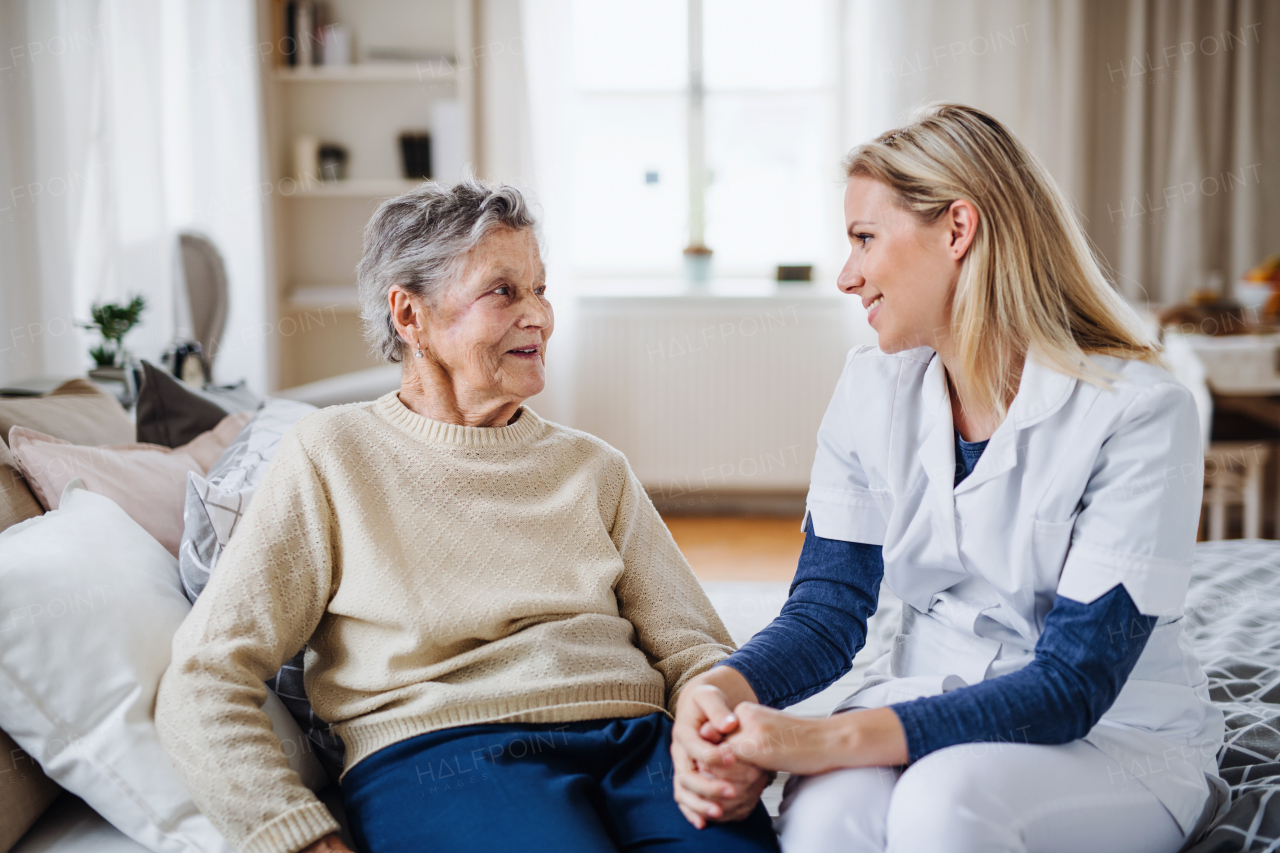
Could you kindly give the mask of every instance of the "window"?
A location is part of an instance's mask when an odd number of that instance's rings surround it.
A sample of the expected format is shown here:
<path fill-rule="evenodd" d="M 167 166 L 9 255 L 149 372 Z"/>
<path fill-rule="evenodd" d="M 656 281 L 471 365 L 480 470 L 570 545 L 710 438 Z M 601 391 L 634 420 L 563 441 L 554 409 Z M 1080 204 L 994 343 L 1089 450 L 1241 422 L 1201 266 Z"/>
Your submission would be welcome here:
<path fill-rule="evenodd" d="M 833 188 L 838 186 L 837 76 L 834 49 L 837 33 L 836 0 L 801 0 L 780 4 L 766 0 L 652 0 L 602 3 L 598 0 L 575 0 L 573 11 L 574 74 L 580 124 L 572 154 L 574 265 L 583 276 L 679 276 L 685 248 L 702 244 L 712 250 L 717 277 L 772 277 L 777 264 L 822 264 L 832 257 Z"/>

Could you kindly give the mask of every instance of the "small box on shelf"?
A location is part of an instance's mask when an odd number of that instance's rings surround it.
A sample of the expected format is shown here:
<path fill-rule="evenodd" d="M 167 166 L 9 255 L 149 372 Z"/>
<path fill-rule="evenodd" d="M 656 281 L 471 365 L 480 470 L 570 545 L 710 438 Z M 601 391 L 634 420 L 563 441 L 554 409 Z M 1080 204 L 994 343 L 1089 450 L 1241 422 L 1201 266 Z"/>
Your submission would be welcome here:
<path fill-rule="evenodd" d="M 813 276 L 813 269 L 812 265 L 778 265 L 776 269 L 776 281 L 782 283 L 808 283 L 812 282 Z"/>
<path fill-rule="evenodd" d="M 433 176 L 432 163 L 431 134 L 425 131 L 408 131 L 400 134 L 399 139 L 402 158 L 402 166 L 403 174 L 406 179 L 419 179 L 430 180 Z"/>

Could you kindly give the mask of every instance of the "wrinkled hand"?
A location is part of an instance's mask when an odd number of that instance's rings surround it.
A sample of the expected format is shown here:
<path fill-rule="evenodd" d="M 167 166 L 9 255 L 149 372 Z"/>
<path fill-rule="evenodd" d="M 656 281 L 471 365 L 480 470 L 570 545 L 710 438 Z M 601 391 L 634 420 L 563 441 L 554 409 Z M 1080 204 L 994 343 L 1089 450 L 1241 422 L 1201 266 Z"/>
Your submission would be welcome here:
<path fill-rule="evenodd" d="M 341 840 L 337 834 L 329 834 L 314 842 L 303 850 L 299 853 L 354 853 Z"/>
<path fill-rule="evenodd" d="M 674 796 L 679 808 L 692 825 L 702 830 L 709 821 L 717 822 L 741 820 L 751 813 L 773 776 L 747 762 L 740 761 L 723 743 L 725 736 L 737 729 L 738 722 L 720 688 L 710 685 L 690 685 L 680 697 L 672 737 L 672 756 L 675 769 Z"/>

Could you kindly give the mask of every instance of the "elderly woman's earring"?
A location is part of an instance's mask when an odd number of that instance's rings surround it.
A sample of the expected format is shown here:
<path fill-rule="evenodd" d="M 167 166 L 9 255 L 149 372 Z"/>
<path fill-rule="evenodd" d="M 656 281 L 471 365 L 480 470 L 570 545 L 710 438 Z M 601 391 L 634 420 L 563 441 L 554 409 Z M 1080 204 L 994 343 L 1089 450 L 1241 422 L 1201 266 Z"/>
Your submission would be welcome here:
<path fill-rule="evenodd" d="M 415 357 L 417 358 L 422 358 L 424 357 L 423 350 L 420 348 L 416 350 Z"/>

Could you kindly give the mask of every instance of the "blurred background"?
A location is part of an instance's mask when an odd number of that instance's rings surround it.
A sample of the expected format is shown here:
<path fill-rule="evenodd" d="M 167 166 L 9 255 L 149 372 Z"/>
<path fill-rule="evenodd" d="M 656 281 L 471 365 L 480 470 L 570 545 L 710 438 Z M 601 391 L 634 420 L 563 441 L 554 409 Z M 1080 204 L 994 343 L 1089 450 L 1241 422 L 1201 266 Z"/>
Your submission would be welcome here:
<path fill-rule="evenodd" d="M 850 346 L 875 342 L 859 304 L 834 288 L 847 248 L 841 223 L 842 155 L 934 100 L 956 100 L 990 111 L 1024 139 L 1066 191 L 1115 286 L 1156 324 L 1167 323 L 1178 372 L 1199 394 L 1211 466 L 1205 536 L 1275 535 L 1280 431 L 1280 343 L 1271 291 L 1279 282 L 1280 201 L 1280 2 L 1273 0 L 1019 2 L 1015 0 L 358 0 L 219 0 L 0 0 L 0 386 L 25 394 L 86 371 L 128 396 L 130 367 L 143 358 L 182 372 L 183 357 L 196 352 L 209 380 L 324 404 L 372 398 L 398 386 L 398 372 L 368 355 L 355 309 L 354 280 L 362 227 L 378 204 L 427 178 L 454 182 L 466 170 L 528 190 L 543 212 L 550 295 L 558 313 L 547 390 L 530 404 L 546 417 L 595 433 L 624 451 L 691 555 L 708 536 L 738 578 L 780 541 L 792 548 L 815 447 L 814 434 Z M 128 307 L 136 295 L 146 304 L 111 348 L 96 305 Z M 682 528 L 688 515 L 745 516 L 754 522 Z"/>

